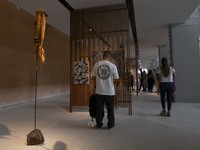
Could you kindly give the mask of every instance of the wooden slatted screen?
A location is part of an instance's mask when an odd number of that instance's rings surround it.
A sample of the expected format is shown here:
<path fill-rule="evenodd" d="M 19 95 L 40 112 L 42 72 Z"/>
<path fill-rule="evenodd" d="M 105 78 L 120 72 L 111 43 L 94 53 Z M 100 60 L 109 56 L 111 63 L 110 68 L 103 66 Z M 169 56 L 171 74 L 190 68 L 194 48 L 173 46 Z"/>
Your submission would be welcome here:
<path fill-rule="evenodd" d="M 118 4 L 120 5 L 107 6 L 103 7 L 75 10 L 71 11 L 70 44 L 70 52 L 71 64 L 70 69 L 71 73 L 70 94 L 70 112 L 74 111 L 73 110 L 73 106 L 88 106 L 89 99 L 90 95 L 94 92 L 94 82 L 91 78 L 91 74 L 93 67 L 94 62 L 92 52 L 109 50 L 113 51 L 118 50 L 125 50 L 125 72 L 130 69 L 130 45 L 129 24 L 128 11 L 125 4 Z M 130 115 L 132 114 L 132 106 L 130 82 L 130 78 L 127 72 L 126 75 L 117 80 L 114 81 L 115 88 L 116 92 L 115 101 L 115 107 L 127 107 Z M 74 62 L 78 61 L 89 61 L 89 84 L 74 84 Z"/>

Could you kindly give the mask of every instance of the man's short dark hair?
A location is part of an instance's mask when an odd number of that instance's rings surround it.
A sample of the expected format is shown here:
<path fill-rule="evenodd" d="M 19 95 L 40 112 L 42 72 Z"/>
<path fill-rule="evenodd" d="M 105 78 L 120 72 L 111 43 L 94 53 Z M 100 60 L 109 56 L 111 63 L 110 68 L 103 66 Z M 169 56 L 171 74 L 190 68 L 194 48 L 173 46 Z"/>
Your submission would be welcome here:
<path fill-rule="evenodd" d="M 109 58 L 111 56 L 111 52 L 109 51 L 105 51 L 103 55 L 103 58 Z"/>

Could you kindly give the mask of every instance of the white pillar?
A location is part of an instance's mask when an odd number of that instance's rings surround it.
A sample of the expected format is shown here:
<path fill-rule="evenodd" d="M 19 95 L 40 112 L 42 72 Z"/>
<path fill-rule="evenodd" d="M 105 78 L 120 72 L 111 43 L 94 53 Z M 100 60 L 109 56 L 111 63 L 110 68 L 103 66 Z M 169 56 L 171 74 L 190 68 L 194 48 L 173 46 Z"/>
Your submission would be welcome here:
<path fill-rule="evenodd" d="M 178 26 L 172 26 L 171 29 L 171 38 L 172 54 L 173 64 L 176 71 L 176 77 L 175 81 L 177 89 L 177 93 L 175 95 L 177 103 L 178 102 L 200 102 L 200 61 L 199 40 L 199 26 L 181 26 L 176 25 Z"/>

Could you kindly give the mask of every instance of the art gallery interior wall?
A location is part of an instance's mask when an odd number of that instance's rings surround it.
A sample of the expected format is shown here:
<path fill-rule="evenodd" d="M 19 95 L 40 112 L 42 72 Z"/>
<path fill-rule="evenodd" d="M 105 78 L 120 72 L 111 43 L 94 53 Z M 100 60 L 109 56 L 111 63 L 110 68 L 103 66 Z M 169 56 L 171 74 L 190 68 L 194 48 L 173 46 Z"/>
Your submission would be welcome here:
<path fill-rule="evenodd" d="M 0 19 L 1 17 L 0 30 L 1 35 L 0 38 L 0 107 L 30 101 L 35 99 L 35 92 L 36 70 L 36 55 L 33 41 L 34 31 L 34 24 L 35 16 L 28 13 L 22 9 L 17 7 L 11 3 L 6 0 L 1 0 L 0 5 Z M 38 72 L 38 78 L 37 83 L 38 87 L 37 92 L 37 97 L 38 99 L 61 94 L 68 93 L 70 84 L 69 82 L 70 60 L 70 37 L 62 32 L 49 25 L 47 25 L 45 37 L 44 42 L 44 49 L 46 54 L 46 58 L 45 67 L 42 68 L 42 73 Z"/>

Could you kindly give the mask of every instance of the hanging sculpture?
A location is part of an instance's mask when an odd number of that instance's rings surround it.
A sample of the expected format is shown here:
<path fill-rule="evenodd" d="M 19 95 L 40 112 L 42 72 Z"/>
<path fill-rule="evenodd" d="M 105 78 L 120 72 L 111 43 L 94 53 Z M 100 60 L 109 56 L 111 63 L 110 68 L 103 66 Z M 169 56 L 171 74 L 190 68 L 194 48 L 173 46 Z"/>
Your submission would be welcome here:
<path fill-rule="evenodd" d="M 45 64 L 45 52 L 43 48 L 43 43 L 45 34 L 46 24 L 45 17 L 45 13 L 43 9 L 37 9 L 35 12 L 36 14 L 34 28 L 34 42 L 36 49 L 37 57 L 39 58 L 40 62 L 40 70 L 41 68 L 40 72 L 42 69 L 42 64 Z M 38 66 L 36 68 L 38 71 Z"/>
<path fill-rule="evenodd" d="M 42 133 L 41 130 L 37 129 L 36 128 L 36 111 L 37 91 L 37 83 L 38 65 L 38 58 L 40 61 L 40 71 L 42 71 L 42 62 L 44 65 L 45 61 L 45 53 L 43 48 L 43 44 L 45 32 L 46 26 L 45 16 L 47 16 L 43 9 L 38 10 L 38 9 L 35 11 L 36 15 L 34 27 L 34 44 L 36 49 L 35 50 L 37 55 L 36 60 L 36 74 L 35 91 L 35 103 L 34 120 L 34 130 L 31 131 L 27 136 L 27 145 L 35 145 L 40 144 L 44 142 L 44 138 Z"/>

